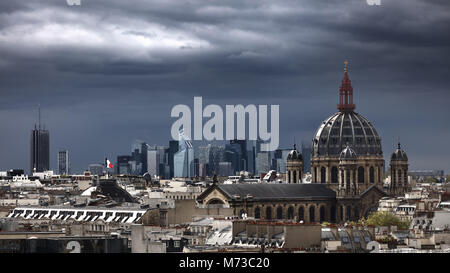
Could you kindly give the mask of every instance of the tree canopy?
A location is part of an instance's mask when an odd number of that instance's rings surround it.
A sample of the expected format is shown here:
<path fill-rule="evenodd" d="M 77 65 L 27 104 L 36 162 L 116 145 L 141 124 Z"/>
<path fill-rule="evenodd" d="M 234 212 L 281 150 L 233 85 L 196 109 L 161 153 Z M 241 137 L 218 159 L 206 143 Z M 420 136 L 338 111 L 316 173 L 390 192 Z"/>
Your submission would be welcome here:
<path fill-rule="evenodd" d="M 381 226 L 397 226 L 398 229 L 408 229 L 410 225 L 409 221 L 404 221 L 400 219 L 400 218 L 389 212 L 385 212 L 377 211 L 378 212 L 374 212 L 367 217 L 367 219 L 362 219 L 359 221 L 366 225 Z"/>

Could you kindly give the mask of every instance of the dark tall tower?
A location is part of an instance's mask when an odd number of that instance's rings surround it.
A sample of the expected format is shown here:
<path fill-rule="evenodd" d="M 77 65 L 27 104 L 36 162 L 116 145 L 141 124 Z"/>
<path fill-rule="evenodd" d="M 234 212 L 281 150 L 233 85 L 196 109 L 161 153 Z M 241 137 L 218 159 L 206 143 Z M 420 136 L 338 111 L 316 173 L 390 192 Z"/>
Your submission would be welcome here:
<path fill-rule="evenodd" d="M 174 176 L 174 157 L 175 153 L 177 153 L 179 149 L 179 142 L 176 140 L 172 140 L 170 141 L 169 142 L 168 156 L 169 174 L 169 178 L 173 178 Z"/>
<path fill-rule="evenodd" d="M 38 125 L 31 131 L 30 144 L 30 173 L 31 175 L 35 169 L 38 172 L 42 172 L 50 169 L 50 158 L 49 160 L 50 155 L 49 146 L 50 148 L 49 141 L 49 130 L 41 129 L 40 118 L 40 106 L 38 112 Z"/>

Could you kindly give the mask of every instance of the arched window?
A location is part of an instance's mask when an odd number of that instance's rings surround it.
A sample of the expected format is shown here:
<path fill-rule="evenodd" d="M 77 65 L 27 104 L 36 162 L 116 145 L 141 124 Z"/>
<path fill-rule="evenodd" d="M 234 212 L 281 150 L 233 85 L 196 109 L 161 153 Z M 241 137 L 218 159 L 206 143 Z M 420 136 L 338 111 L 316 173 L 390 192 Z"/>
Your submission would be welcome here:
<path fill-rule="evenodd" d="M 256 207 L 254 213 L 254 215 L 255 219 L 259 219 L 261 216 L 260 208 L 258 207 Z"/>
<path fill-rule="evenodd" d="M 270 206 L 269 205 L 266 209 L 266 219 L 270 220 L 271 218 L 272 220 L 272 210 Z"/>
<path fill-rule="evenodd" d="M 283 214 L 282 207 L 278 207 L 277 210 L 277 218 L 275 219 L 283 219 Z"/>
<path fill-rule="evenodd" d="M 215 204 L 219 204 L 223 205 L 224 203 L 222 200 L 215 198 L 211 199 L 207 204 L 208 205 L 212 204 L 215 205 Z"/>
<path fill-rule="evenodd" d="M 331 170 L 331 183 L 338 183 L 338 170 L 336 166 L 333 166 Z"/>
<path fill-rule="evenodd" d="M 309 216 L 310 221 L 308 222 L 315 222 L 315 208 L 312 204 L 309 209 L 309 214 L 310 218 Z"/>
<path fill-rule="evenodd" d="M 344 221 L 344 207 L 342 206 L 340 206 L 340 221 Z"/>
<path fill-rule="evenodd" d="M 347 206 L 346 216 L 346 220 L 351 220 L 351 206 Z"/>
<path fill-rule="evenodd" d="M 365 174 L 364 167 L 360 166 L 359 168 L 358 166 L 358 183 L 364 183 L 364 178 Z"/>
<path fill-rule="evenodd" d="M 330 211 L 330 221 L 333 223 L 337 222 L 336 221 L 336 210 L 335 206 L 331 206 Z"/>
<path fill-rule="evenodd" d="M 297 183 L 297 172 L 295 171 L 293 171 L 293 183 Z"/>
<path fill-rule="evenodd" d="M 326 181 L 326 171 L 325 167 L 321 167 L 321 183 L 325 183 Z"/>
<path fill-rule="evenodd" d="M 402 183 L 402 171 L 400 170 L 398 170 L 398 184 L 401 185 Z"/>
<path fill-rule="evenodd" d="M 392 186 L 395 186 L 396 184 L 396 170 L 394 169 L 393 168 L 391 176 L 392 182 Z"/>
<path fill-rule="evenodd" d="M 287 183 L 291 183 L 291 171 L 288 171 L 287 174 Z"/>
<path fill-rule="evenodd" d="M 355 221 L 359 220 L 359 211 L 357 207 L 355 207 L 354 212 Z"/>
<path fill-rule="evenodd" d="M 370 183 L 374 183 L 375 181 L 375 174 L 373 166 L 371 166 L 370 169 L 369 173 L 370 179 L 369 178 L 370 182 Z"/>
<path fill-rule="evenodd" d="M 299 221 L 303 221 L 305 220 L 304 217 L 304 207 L 302 206 L 300 207 L 299 208 L 298 215 Z"/>
<path fill-rule="evenodd" d="M 320 222 L 324 222 L 325 220 L 325 208 L 326 207 L 322 206 L 320 208 Z"/>
<path fill-rule="evenodd" d="M 404 170 L 404 177 L 403 175 L 404 181 L 404 185 L 407 186 L 408 184 L 408 179 L 407 170 Z"/>
<path fill-rule="evenodd" d="M 317 183 L 318 182 L 317 179 L 317 167 L 315 167 L 314 170 L 314 182 Z"/>
<path fill-rule="evenodd" d="M 287 218 L 290 219 L 294 219 L 294 209 L 291 205 L 288 209 L 287 214 Z"/>

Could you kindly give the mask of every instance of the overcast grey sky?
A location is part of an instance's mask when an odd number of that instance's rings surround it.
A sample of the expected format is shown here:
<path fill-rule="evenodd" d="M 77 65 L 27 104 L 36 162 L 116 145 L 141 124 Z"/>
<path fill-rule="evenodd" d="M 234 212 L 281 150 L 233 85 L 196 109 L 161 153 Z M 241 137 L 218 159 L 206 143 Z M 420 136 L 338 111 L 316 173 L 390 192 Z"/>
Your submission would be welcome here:
<path fill-rule="evenodd" d="M 381 0 L 381 6 L 368 6 L 365 0 L 304 0 L 300 1 L 264 0 L 164 0 L 154 1 L 132 0 L 82 0 L 82 6 L 68 6 L 65 0 L 0 1 L 0 169 L 29 168 L 29 134 L 36 121 L 37 105 L 41 104 L 43 121 L 50 131 L 51 143 L 51 167 L 56 169 L 56 154 L 59 149 L 70 149 L 73 171 L 82 171 L 91 163 L 101 162 L 105 156 L 115 159 L 118 154 L 129 154 L 134 139 L 142 139 L 150 144 L 167 145 L 170 138 L 170 128 L 175 119 L 170 117 L 170 108 L 179 103 L 193 105 L 193 96 L 202 96 L 205 104 L 280 104 L 280 148 L 291 147 L 293 139 L 311 141 L 315 131 L 323 120 L 337 111 L 338 89 L 343 73 L 343 60 L 349 58 L 350 73 L 355 95 L 356 111 L 372 121 L 382 138 L 384 155 L 387 161 L 399 136 L 409 157 L 411 169 L 443 169 L 450 172 L 450 106 L 450 0 Z"/>

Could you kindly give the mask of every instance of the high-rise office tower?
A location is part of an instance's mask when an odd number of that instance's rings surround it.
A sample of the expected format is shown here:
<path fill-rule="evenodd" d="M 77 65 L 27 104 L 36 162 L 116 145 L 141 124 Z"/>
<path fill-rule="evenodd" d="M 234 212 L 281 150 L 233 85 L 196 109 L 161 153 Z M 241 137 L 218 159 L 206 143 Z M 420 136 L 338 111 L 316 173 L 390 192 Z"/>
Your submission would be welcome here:
<path fill-rule="evenodd" d="M 174 156 L 174 177 L 190 177 L 194 176 L 194 149 L 192 144 L 185 136 L 182 129 L 179 134 L 179 147 L 178 151 Z"/>
<path fill-rule="evenodd" d="M 256 173 L 257 175 L 261 175 L 262 173 L 266 173 L 270 171 L 271 163 L 271 157 L 269 152 L 260 152 L 257 154 L 256 161 Z"/>
<path fill-rule="evenodd" d="M 149 148 L 147 152 L 147 171 L 151 176 L 158 175 L 159 175 L 159 169 L 160 155 L 157 149 L 151 149 Z"/>
<path fill-rule="evenodd" d="M 291 150 L 289 149 L 277 149 L 279 150 L 275 150 L 274 157 L 272 160 L 272 169 L 277 171 L 278 172 L 285 173 L 286 171 L 286 163 L 288 155 Z"/>
<path fill-rule="evenodd" d="M 41 114 L 40 113 L 40 108 L 39 106 L 38 115 L 38 125 L 31 131 L 30 144 L 30 173 L 31 175 L 34 171 L 38 172 L 42 172 L 50 169 L 50 150 L 49 135 L 49 131 L 41 128 L 40 119 Z"/>
<path fill-rule="evenodd" d="M 147 172 L 147 145 L 144 141 L 137 140 L 133 143 L 132 148 L 132 161 L 130 161 L 131 165 L 131 170 L 132 174 L 137 175 L 142 175 Z"/>
<path fill-rule="evenodd" d="M 219 146 L 211 145 L 209 156 L 209 175 L 211 175 L 215 172 L 214 171 L 218 172 L 219 168 L 219 163 L 225 161 L 225 150 L 224 146 Z"/>
<path fill-rule="evenodd" d="M 301 153 L 303 157 L 303 171 L 311 173 L 311 152 L 312 150 L 311 145 L 305 142 L 302 142 L 302 149 Z"/>
<path fill-rule="evenodd" d="M 179 147 L 179 141 L 177 140 L 172 140 L 170 141 L 169 142 L 169 147 L 167 153 L 169 169 L 169 177 L 167 178 L 173 178 L 174 176 L 174 156 L 176 152 L 177 154 Z"/>
<path fill-rule="evenodd" d="M 132 161 L 132 157 L 128 155 L 124 155 L 120 156 L 117 156 L 116 169 L 117 174 L 131 174 L 131 166 L 130 162 Z"/>
<path fill-rule="evenodd" d="M 67 150 L 61 150 L 63 151 L 59 151 L 58 154 L 57 158 L 58 158 L 57 164 L 58 174 L 63 175 L 68 175 L 70 172 L 69 153 Z"/>
<path fill-rule="evenodd" d="M 254 140 L 249 140 L 248 142 L 247 140 L 246 151 L 247 149 L 246 155 L 247 153 L 247 169 L 249 173 L 254 174 L 256 173 L 256 143 L 258 143 Z"/>
<path fill-rule="evenodd" d="M 248 171 L 248 167 L 247 148 L 247 140 L 243 140 L 233 139 L 235 140 L 230 140 L 230 145 L 238 145 L 240 149 L 236 149 L 239 150 L 239 167 L 238 171 L 245 170 L 243 171 Z"/>

